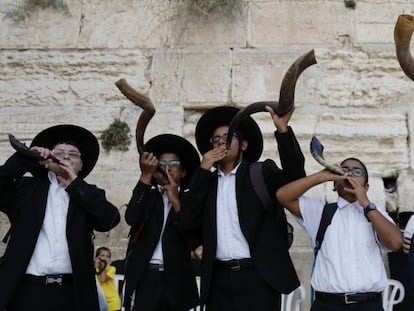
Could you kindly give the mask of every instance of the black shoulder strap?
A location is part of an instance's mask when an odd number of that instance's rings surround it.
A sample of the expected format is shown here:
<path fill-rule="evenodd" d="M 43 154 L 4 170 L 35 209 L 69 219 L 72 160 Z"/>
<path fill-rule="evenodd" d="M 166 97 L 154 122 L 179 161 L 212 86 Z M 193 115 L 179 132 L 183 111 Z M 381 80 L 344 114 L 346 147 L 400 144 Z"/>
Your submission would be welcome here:
<path fill-rule="evenodd" d="M 266 210 L 267 211 L 271 211 L 273 206 L 273 204 L 266 185 L 263 174 L 262 167 L 262 162 L 255 162 L 250 164 L 249 169 L 253 188 L 259 197 Z"/>
<path fill-rule="evenodd" d="M 326 203 L 324 207 L 321 220 L 319 226 L 316 238 L 314 252 L 315 257 L 316 257 L 321 247 L 327 227 L 331 224 L 332 219 L 337 209 L 337 203 Z"/>

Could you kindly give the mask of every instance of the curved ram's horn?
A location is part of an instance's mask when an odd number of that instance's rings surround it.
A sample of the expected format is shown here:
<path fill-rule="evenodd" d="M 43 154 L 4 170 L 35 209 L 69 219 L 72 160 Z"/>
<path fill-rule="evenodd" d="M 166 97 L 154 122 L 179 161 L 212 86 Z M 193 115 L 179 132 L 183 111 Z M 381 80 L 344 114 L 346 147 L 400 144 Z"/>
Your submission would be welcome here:
<path fill-rule="evenodd" d="M 290 112 L 294 109 L 294 93 L 297 80 L 302 72 L 308 67 L 316 63 L 314 52 L 314 50 L 312 50 L 297 59 L 290 67 L 283 78 L 281 85 L 279 98 L 279 102 L 272 101 L 270 102 L 258 102 L 251 104 L 238 112 L 231 121 L 228 132 L 227 144 L 227 150 L 230 147 L 234 132 L 242 121 L 251 114 L 258 112 L 265 112 L 265 106 L 271 106 L 276 113 L 280 116 L 282 116 Z"/>
<path fill-rule="evenodd" d="M 414 81 L 414 64 L 412 56 L 410 50 L 410 43 L 414 28 L 414 17 L 410 15 L 400 15 L 397 20 L 394 30 L 394 38 L 397 56 L 399 62 L 401 67 L 404 72 L 410 79 Z"/>
<path fill-rule="evenodd" d="M 344 175 L 344 173 L 340 168 L 329 163 L 324 159 L 323 153 L 324 147 L 320 142 L 314 135 L 311 140 L 310 147 L 310 151 L 315 160 L 324 167 L 330 171 L 336 174 L 340 175 Z"/>
<path fill-rule="evenodd" d="M 148 124 L 154 115 L 156 110 L 151 100 L 147 97 L 141 94 L 134 89 L 129 85 L 125 79 L 121 79 L 114 83 L 124 96 L 130 100 L 133 104 L 138 106 L 143 109 L 137 122 L 136 129 L 136 143 L 138 151 L 140 155 L 144 152 L 144 141 L 143 143 L 144 134 Z M 158 164 L 157 171 L 160 172 L 168 181 L 168 177 L 164 169 L 162 169 Z"/>

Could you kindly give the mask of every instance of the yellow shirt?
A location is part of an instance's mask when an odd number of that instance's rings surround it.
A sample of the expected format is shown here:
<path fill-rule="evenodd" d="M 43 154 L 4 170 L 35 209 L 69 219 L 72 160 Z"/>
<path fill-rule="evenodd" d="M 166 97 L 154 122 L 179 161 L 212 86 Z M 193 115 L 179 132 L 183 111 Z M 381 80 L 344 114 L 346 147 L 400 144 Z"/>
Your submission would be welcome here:
<path fill-rule="evenodd" d="M 100 278 L 98 275 L 98 280 L 103 290 L 106 300 L 108 307 L 108 311 L 113 311 L 122 309 L 121 308 L 121 302 L 116 284 L 115 285 L 114 279 L 116 272 L 116 268 L 113 266 L 107 265 L 105 269 L 105 272 L 108 278 L 108 280 L 104 282 L 101 282 Z"/>

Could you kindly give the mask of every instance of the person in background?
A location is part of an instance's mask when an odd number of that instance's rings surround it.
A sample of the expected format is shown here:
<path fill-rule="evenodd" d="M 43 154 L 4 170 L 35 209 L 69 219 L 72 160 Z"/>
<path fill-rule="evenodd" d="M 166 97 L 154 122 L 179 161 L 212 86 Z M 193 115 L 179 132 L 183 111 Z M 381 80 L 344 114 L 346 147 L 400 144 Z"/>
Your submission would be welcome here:
<path fill-rule="evenodd" d="M 308 233 L 314 246 L 324 207 L 326 203 L 324 199 L 314 199 L 303 196 L 305 192 L 317 185 L 330 181 L 334 181 L 334 191 L 338 192 L 337 208 L 331 223 L 327 228 L 323 242 L 316 258 L 315 266 L 311 279 L 311 284 L 315 291 L 315 298 L 311 311 L 340 311 L 345 310 L 372 311 L 383 311 L 381 293 L 387 285 L 387 276 L 380 250 L 395 251 L 402 247 L 402 234 L 391 218 L 385 211 L 381 210 L 368 198 L 367 193 L 369 187 L 367 167 L 357 158 L 347 158 L 341 162 L 340 167 L 346 175 L 339 175 L 332 173 L 325 169 L 312 175 L 292 182 L 280 188 L 276 194 L 278 201 L 293 214 Z"/>
<path fill-rule="evenodd" d="M 164 134 L 153 137 L 145 145 L 145 151 L 140 158 L 141 174 L 127 207 L 125 215 L 126 222 L 132 227 L 130 241 L 127 254 L 125 279 L 126 285 L 124 303 L 127 310 L 132 306 L 132 310 L 159 311 L 187 311 L 195 307 L 199 303 L 197 285 L 191 259 L 191 250 L 197 246 L 189 237 L 184 235 L 179 225 L 178 218 L 181 211 L 181 196 L 186 189 L 185 185 L 186 181 L 200 162 L 198 153 L 191 143 L 179 136 L 171 134 Z M 158 165 L 166 171 L 168 180 L 157 171 Z"/>
<path fill-rule="evenodd" d="M 108 311 L 117 311 L 121 310 L 121 300 L 118 291 L 117 287 L 114 280 L 116 272 L 116 268 L 110 264 L 111 262 L 111 252 L 109 248 L 105 247 L 100 247 L 96 250 L 95 257 L 95 265 L 97 276 L 98 281 L 103 290 L 107 306 Z"/>
<path fill-rule="evenodd" d="M 30 148 L 37 156 L 28 156 L 26 152 L 16 152 L 0 168 L 0 210 L 8 216 L 11 224 L 9 240 L 5 253 L 0 259 L 0 310 L 15 311 L 34 310 L 67 311 L 79 310 L 98 311 L 99 307 L 94 265 L 93 261 L 94 249 L 92 241 L 94 230 L 104 232 L 116 226 L 120 220 L 118 209 L 106 199 L 105 191 L 83 180 L 91 172 L 97 161 L 99 154 L 99 142 L 90 131 L 78 126 L 66 124 L 48 128 L 39 133 L 33 140 Z"/>
<path fill-rule="evenodd" d="M 263 139 L 261 131 L 256 122 L 250 117 L 243 121 L 233 137 L 230 149 L 226 151 L 226 142 L 230 122 L 240 109 L 229 106 L 220 106 L 209 110 L 203 114 L 197 124 L 195 133 L 198 149 L 203 156 L 202 161 L 190 180 L 189 189 L 183 197 L 181 223 L 186 232 L 199 232 L 199 244 L 203 246 L 201 265 L 201 300 L 207 311 L 225 311 L 229 310 L 246 311 L 257 310 L 270 311 L 281 310 L 281 293 L 289 293 L 299 286 L 299 281 L 288 251 L 287 222 L 283 208 L 277 203 L 273 194 L 273 208 L 267 210 L 253 187 L 250 166 L 260 158 L 263 147 Z M 264 186 L 272 194 L 280 187 L 288 182 L 305 176 L 304 158 L 293 131 L 288 125 L 292 111 L 280 118 L 269 106 L 267 108 L 276 130 L 274 134 L 278 144 L 280 158 L 283 169 L 279 168 L 274 161 L 269 159 L 262 163 L 263 169 Z"/>

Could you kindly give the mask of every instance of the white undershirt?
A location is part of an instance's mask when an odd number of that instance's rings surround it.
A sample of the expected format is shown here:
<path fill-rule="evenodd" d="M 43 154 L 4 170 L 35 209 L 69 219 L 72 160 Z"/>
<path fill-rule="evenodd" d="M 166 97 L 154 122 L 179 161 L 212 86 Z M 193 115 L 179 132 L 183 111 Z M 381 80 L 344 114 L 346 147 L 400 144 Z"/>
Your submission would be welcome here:
<path fill-rule="evenodd" d="M 387 278 L 382 256 L 381 250 L 389 251 L 379 242 L 372 224 L 365 217 L 363 208 L 356 202 L 350 203 L 340 197 L 338 201 L 338 207 L 331 224 L 327 229 L 321 248 L 318 254 L 311 280 L 312 287 L 317 291 L 332 293 L 361 292 L 381 292 L 387 284 Z M 303 220 L 297 219 L 309 234 L 314 245 L 325 201 L 304 197 L 300 197 L 299 204 Z M 378 209 L 389 221 L 393 222 L 387 213 Z"/>
<path fill-rule="evenodd" d="M 163 221 L 163 225 L 160 236 L 152 257 L 150 261 L 150 263 L 157 264 L 163 264 L 163 259 L 162 242 L 162 238 L 166 223 L 168 216 L 172 206 L 170 202 L 169 203 L 167 193 L 166 191 L 162 191 L 162 187 L 160 185 L 158 188 L 162 194 L 163 202 L 164 210 L 163 208 L 164 214 Z"/>
<path fill-rule="evenodd" d="M 72 273 L 72 269 L 66 235 L 67 214 L 69 205 L 69 196 L 65 189 L 65 185 L 58 184 L 55 173 L 49 172 L 48 176 L 50 183 L 45 214 L 42 227 L 40 231 L 36 245 L 29 264 L 26 270 L 26 274 L 43 275 L 65 273 Z"/>
<path fill-rule="evenodd" d="M 218 172 L 218 178 L 217 195 L 216 208 L 217 212 L 216 216 L 217 222 L 217 240 L 216 259 L 224 261 L 234 259 L 250 258 L 251 257 L 248 243 L 242 232 L 240 227 L 236 196 L 236 173 L 239 165 L 226 175 L 219 169 Z"/>

